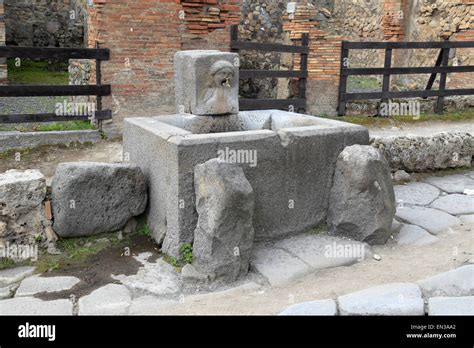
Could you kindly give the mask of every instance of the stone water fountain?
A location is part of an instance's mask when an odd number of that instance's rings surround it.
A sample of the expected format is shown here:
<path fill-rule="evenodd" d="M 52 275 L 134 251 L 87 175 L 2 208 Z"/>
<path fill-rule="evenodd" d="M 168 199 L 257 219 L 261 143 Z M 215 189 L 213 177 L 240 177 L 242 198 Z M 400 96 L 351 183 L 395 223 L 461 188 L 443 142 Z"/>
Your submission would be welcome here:
<path fill-rule="evenodd" d="M 326 221 L 329 198 L 337 157 L 345 147 L 355 144 L 369 144 L 367 128 L 342 122 L 278 110 L 238 111 L 238 54 L 216 51 L 195 50 L 178 52 L 175 57 L 176 103 L 177 114 L 164 116 L 129 118 L 124 122 L 124 153 L 143 170 L 149 185 L 149 204 L 146 214 L 154 238 L 166 254 L 179 258 L 181 246 L 194 242 L 193 254 L 200 272 L 209 273 L 205 266 L 212 263 L 213 253 L 226 255 L 215 256 L 226 261 L 208 267 L 217 272 L 214 276 L 233 280 L 248 271 L 248 261 L 253 241 L 271 241 L 304 232 Z M 230 155 L 238 163 L 232 164 L 214 160 L 224 154 Z M 233 241 L 239 245 L 223 245 L 231 233 L 244 234 Z M 227 237 L 216 235 L 214 241 L 202 241 L 214 233 L 221 233 Z M 196 203 L 196 196 L 206 201 Z M 221 194 L 231 197 L 222 200 Z M 237 186 L 237 194 L 231 192 Z M 237 259 L 234 264 L 228 259 Z"/>

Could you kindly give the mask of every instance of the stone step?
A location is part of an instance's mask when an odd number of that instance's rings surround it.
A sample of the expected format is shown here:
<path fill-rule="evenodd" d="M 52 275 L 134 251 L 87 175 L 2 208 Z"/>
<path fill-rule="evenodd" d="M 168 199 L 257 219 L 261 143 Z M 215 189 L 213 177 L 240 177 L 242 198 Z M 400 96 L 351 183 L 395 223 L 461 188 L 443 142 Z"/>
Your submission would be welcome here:
<path fill-rule="evenodd" d="M 281 285 L 317 270 L 342 266 L 346 266 L 351 265 L 368 257 L 370 257 L 371 253 L 366 244 L 350 240 L 324 235 L 310 235 L 309 234 L 292 237 L 273 243 L 256 243 L 254 247 L 251 264 L 252 269 L 266 278 L 272 286 L 276 286 Z"/>

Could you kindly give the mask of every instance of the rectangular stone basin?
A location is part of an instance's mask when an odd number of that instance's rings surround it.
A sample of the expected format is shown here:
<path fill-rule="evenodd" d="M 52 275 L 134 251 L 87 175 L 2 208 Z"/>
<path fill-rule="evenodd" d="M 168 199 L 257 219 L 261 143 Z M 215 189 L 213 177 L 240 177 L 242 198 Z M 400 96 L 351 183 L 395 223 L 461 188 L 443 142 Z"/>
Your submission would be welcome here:
<path fill-rule="evenodd" d="M 254 229 L 256 241 L 279 239 L 303 232 L 325 222 L 331 185 L 337 156 L 347 146 L 355 144 L 369 144 L 368 130 L 364 127 L 343 122 L 277 110 L 243 111 L 236 115 L 212 117 L 208 116 L 176 115 L 142 118 L 127 118 L 124 122 L 124 157 L 142 168 L 148 180 L 150 201 L 146 215 L 155 239 L 158 243 L 163 242 L 163 252 L 178 257 L 180 245 L 192 242 L 197 219 L 193 181 L 195 166 L 225 153 L 241 154 L 240 159 L 249 159 L 248 154 L 255 154 L 253 162 L 238 163 L 242 168 L 255 193 Z"/>

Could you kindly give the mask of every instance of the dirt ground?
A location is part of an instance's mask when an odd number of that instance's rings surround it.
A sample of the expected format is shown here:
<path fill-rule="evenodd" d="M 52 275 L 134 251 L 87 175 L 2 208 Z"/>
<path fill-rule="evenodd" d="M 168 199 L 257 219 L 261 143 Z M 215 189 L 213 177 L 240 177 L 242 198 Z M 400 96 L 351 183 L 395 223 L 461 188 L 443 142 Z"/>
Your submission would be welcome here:
<path fill-rule="evenodd" d="M 46 294 L 40 294 L 35 297 L 48 301 L 64 298 L 68 298 L 72 295 L 78 298 L 89 294 L 93 291 L 107 284 L 116 282 L 111 275 L 125 274 L 123 275 L 132 275 L 137 273 L 142 264 L 133 257 L 146 251 L 153 254 L 148 260 L 153 263 L 160 255 L 157 247 L 148 236 L 134 235 L 129 242 L 119 245 L 107 248 L 94 255 L 90 256 L 87 260 L 79 262 L 73 262 L 59 269 L 48 272 L 42 274 L 42 277 L 73 276 L 78 278 L 82 281 L 69 290 L 65 291 Z M 130 252 L 128 256 L 125 247 Z"/>
<path fill-rule="evenodd" d="M 64 162 L 84 161 L 113 163 L 114 162 L 121 162 L 122 144 L 117 141 L 108 141 L 102 140 L 95 144 L 87 145 L 55 146 L 44 146 L 36 149 L 20 152 L 19 161 L 16 152 L 10 152 L 5 156 L 0 157 L 0 173 L 10 169 L 26 170 L 27 169 L 38 169 L 46 178 L 48 186 L 54 174 L 56 168 L 59 163 Z"/>

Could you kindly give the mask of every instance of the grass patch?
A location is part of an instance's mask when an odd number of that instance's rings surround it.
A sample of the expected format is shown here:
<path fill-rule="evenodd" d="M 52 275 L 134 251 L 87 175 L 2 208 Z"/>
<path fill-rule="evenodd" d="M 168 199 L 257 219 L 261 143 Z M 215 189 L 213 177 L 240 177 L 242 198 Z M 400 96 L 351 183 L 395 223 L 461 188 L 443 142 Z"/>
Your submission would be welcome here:
<path fill-rule="evenodd" d="M 324 233 L 328 231 L 328 227 L 326 223 L 322 223 L 308 231 L 309 234 L 319 234 Z"/>
<path fill-rule="evenodd" d="M 348 84 L 347 87 L 348 91 L 359 90 L 376 90 L 380 89 L 382 85 L 380 81 L 376 78 L 364 76 L 349 76 L 348 80 Z"/>
<path fill-rule="evenodd" d="M 170 264 L 176 268 L 178 272 L 181 272 L 181 268 L 185 266 L 187 264 L 191 264 L 193 261 L 193 248 L 191 244 L 187 243 L 187 244 L 182 245 L 180 249 L 180 258 L 178 259 L 172 256 L 166 255 L 164 255 L 163 260 Z"/>
<path fill-rule="evenodd" d="M 10 84 L 23 85 L 40 84 L 46 84 L 68 85 L 69 81 L 69 73 L 64 65 L 60 63 L 54 63 L 46 61 L 36 61 L 22 58 L 20 66 L 16 66 L 16 58 L 12 58 L 8 60 L 8 79 Z"/>
<path fill-rule="evenodd" d="M 92 142 L 88 142 L 80 143 L 77 142 L 66 145 L 67 144 L 47 145 L 41 145 L 35 148 L 15 149 L 8 150 L 0 153 L 0 160 L 14 160 L 16 155 L 19 154 L 21 159 L 29 159 L 32 157 L 36 156 L 40 157 L 49 155 L 51 153 L 56 149 L 60 149 L 64 150 L 69 149 L 84 149 L 92 147 L 94 145 Z"/>
<path fill-rule="evenodd" d="M 14 266 L 15 264 L 15 263 L 12 259 L 8 258 L 0 258 L 0 270 L 2 270 L 10 268 Z"/>
<path fill-rule="evenodd" d="M 138 234 L 143 235 L 143 236 L 151 238 L 151 230 L 148 224 L 144 223 L 146 224 L 142 224 L 141 227 L 138 228 Z"/>
<path fill-rule="evenodd" d="M 43 131 L 47 132 L 48 131 L 62 131 L 85 130 L 92 130 L 97 128 L 88 121 L 69 121 L 67 122 L 56 122 L 43 124 L 36 126 L 33 130 L 38 132 Z"/>
<path fill-rule="evenodd" d="M 408 124 L 413 124 L 431 121 L 457 122 L 460 121 L 474 121 L 474 108 L 470 108 L 462 111 L 446 112 L 442 115 L 430 113 L 428 114 L 421 114 L 419 118 L 411 116 L 376 117 L 364 116 L 356 116 L 328 117 L 333 119 L 366 126 L 387 126 L 392 125 L 392 126 Z"/>
<path fill-rule="evenodd" d="M 188 243 L 181 246 L 180 250 L 181 256 L 181 262 L 185 264 L 191 264 L 193 261 L 193 249 L 192 245 Z"/>

